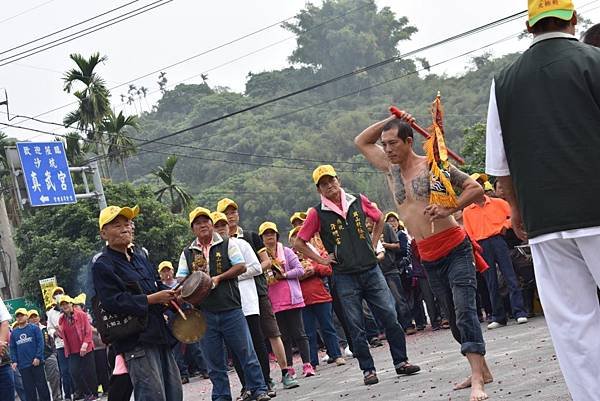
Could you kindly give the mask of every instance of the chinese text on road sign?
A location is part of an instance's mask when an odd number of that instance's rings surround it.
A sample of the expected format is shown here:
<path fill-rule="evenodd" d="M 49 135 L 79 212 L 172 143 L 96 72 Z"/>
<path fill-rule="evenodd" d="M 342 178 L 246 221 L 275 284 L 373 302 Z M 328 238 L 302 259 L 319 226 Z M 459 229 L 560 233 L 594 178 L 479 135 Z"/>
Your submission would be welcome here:
<path fill-rule="evenodd" d="M 64 145 L 62 142 L 57 141 L 53 142 L 21 142 L 17 143 L 17 148 L 20 158 L 29 198 L 31 206 L 43 206 L 76 203 L 76 197 L 68 166 Z"/>

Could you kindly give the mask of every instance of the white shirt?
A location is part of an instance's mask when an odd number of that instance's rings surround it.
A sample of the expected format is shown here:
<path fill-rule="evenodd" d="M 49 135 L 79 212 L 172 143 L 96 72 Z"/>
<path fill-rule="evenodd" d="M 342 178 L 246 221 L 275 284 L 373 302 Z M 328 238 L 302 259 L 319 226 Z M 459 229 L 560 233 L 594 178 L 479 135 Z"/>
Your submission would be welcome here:
<path fill-rule="evenodd" d="M 501 177 L 511 175 L 506 156 L 495 93 L 495 82 L 492 80 L 488 109 L 486 133 L 486 166 L 485 170 L 487 174 Z M 597 226 L 545 234 L 529 239 L 529 244 L 535 244 L 554 239 L 569 239 L 595 235 L 600 235 L 600 227 Z M 560 32 L 552 32 L 536 36 L 533 41 L 532 45 L 544 40 L 555 38 L 576 38 L 572 35 Z"/>
<path fill-rule="evenodd" d="M 46 312 L 47 318 L 47 324 L 48 334 L 53 337 L 54 337 L 55 341 L 55 346 L 58 350 L 64 348 L 64 340 L 57 335 L 55 335 L 56 331 L 59 327 L 59 319 L 61 314 L 63 313 L 53 308 Z"/>
<path fill-rule="evenodd" d="M 238 285 L 241 297 L 242 309 L 245 316 L 255 315 L 259 315 L 259 300 L 254 277 L 262 274 L 262 268 L 260 263 L 250 244 L 243 239 L 233 238 L 229 238 L 230 242 L 234 242 L 240 250 L 244 259 L 246 271 L 238 277 Z"/>
<path fill-rule="evenodd" d="M 8 310 L 1 297 L 0 298 L 0 323 L 5 321 L 9 321 L 12 320 L 12 317 L 8 311 Z"/>

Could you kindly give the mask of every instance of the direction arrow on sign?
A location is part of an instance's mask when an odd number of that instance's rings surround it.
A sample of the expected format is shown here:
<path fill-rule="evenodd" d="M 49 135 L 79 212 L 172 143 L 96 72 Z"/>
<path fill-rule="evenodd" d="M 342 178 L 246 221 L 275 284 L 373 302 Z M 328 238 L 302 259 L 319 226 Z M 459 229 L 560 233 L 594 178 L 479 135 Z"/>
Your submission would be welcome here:
<path fill-rule="evenodd" d="M 49 201 L 51 199 L 47 196 L 42 195 L 40 198 L 40 201 L 43 203 L 45 203 Z"/>

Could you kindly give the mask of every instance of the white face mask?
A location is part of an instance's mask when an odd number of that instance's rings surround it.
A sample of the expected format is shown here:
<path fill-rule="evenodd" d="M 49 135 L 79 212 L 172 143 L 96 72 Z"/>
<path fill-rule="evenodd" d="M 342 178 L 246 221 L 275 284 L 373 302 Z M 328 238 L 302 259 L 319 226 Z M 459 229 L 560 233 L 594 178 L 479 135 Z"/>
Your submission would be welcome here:
<path fill-rule="evenodd" d="M 58 294 L 54 296 L 54 297 L 55 302 L 59 303 L 58 302 L 61 296 L 62 298 L 63 294 Z"/>

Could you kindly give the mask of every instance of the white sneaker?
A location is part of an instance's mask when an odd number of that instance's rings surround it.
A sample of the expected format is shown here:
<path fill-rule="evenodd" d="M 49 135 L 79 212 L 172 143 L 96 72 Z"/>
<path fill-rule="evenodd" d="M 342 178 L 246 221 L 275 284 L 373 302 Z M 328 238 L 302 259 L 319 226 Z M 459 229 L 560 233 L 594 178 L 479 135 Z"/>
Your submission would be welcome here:
<path fill-rule="evenodd" d="M 521 318 L 517 318 L 517 323 L 519 324 L 523 324 L 528 322 L 528 318 L 526 317 L 519 317 Z"/>
<path fill-rule="evenodd" d="M 490 330 L 496 329 L 501 327 L 506 326 L 506 324 L 502 324 L 494 321 L 489 324 L 488 323 L 487 329 Z"/>
<path fill-rule="evenodd" d="M 323 358 L 322 357 L 321 362 L 323 362 L 327 363 L 329 359 L 329 357 L 326 353 Z"/>
<path fill-rule="evenodd" d="M 353 358 L 353 353 L 350 351 L 348 345 L 344 350 L 344 356 L 348 358 Z"/>

